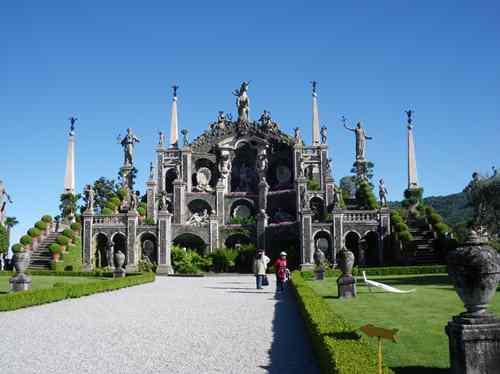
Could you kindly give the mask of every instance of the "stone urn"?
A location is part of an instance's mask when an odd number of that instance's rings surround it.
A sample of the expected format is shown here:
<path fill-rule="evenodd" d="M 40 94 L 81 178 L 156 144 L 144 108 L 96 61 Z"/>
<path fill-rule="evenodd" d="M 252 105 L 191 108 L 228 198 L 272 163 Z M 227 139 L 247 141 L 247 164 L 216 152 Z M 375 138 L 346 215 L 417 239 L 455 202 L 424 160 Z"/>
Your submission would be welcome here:
<path fill-rule="evenodd" d="M 488 245 L 480 238 L 476 232 L 471 231 L 465 245 L 449 253 L 447 257 L 449 275 L 455 287 L 455 289 L 465 306 L 466 312 L 460 314 L 460 317 L 467 318 L 487 318 L 491 316 L 487 311 L 488 305 L 496 292 L 500 273 L 500 256 L 498 252 Z"/>
<path fill-rule="evenodd" d="M 324 279 L 325 267 L 326 258 L 323 252 L 320 248 L 316 248 L 313 257 L 315 263 L 315 267 L 314 271 L 316 280 L 322 280 Z"/>
<path fill-rule="evenodd" d="M 339 267 L 343 274 L 347 275 L 351 275 L 354 264 L 355 258 L 354 253 L 346 249 L 344 249 L 339 252 L 337 259 Z"/>
<path fill-rule="evenodd" d="M 125 261 L 125 257 L 124 253 L 118 250 L 119 251 L 115 251 L 114 256 L 114 264 L 116 269 L 120 269 L 123 268 Z"/>
<path fill-rule="evenodd" d="M 14 260 L 14 266 L 17 274 L 21 274 L 24 273 L 29 264 L 30 254 L 29 252 L 18 252 L 16 253 L 15 253 L 13 258 Z"/>

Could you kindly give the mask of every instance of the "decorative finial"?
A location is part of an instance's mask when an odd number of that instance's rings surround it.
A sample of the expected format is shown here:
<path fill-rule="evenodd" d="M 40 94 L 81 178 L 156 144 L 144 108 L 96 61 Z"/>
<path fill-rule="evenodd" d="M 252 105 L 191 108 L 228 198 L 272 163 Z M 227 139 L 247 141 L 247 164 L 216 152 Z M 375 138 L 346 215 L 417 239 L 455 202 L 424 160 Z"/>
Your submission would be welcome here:
<path fill-rule="evenodd" d="M 173 95 L 175 99 L 177 96 L 177 90 L 179 87 L 179 86 L 174 84 L 172 87 L 173 89 Z"/>
<path fill-rule="evenodd" d="M 70 135 L 74 135 L 75 125 L 75 124 L 77 120 L 77 118 L 72 116 L 70 118 L 69 116 L 70 126 Z"/>
<path fill-rule="evenodd" d="M 410 110 L 404 112 L 407 114 L 407 121 L 408 125 L 412 126 L 412 115 L 414 114 L 414 110 L 413 112 L 410 108 Z"/>
<path fill-rule="evenodd" d="M 346 126 L 347 120 L 345 116 L 342 116 L 341 118 L 341 122 L 342 122 L 344 127 Z"/>
<path fill-rule="evenodd" d="M 312 91 L 313 95 L 317 95 L 316 94 L 317 81 L 312 81 L 310 82 L 312 85 Z"/>

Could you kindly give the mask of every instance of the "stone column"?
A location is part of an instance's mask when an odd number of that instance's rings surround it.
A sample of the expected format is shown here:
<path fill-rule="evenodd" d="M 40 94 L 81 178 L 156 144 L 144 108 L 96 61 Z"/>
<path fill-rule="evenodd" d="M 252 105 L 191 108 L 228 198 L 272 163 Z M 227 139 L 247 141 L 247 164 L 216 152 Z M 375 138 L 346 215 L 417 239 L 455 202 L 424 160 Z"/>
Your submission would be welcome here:
<path fill-rule="evenodd" d="M 174 217 L 174 223 L 184 224 L 186 220 L 185 213 L 186 208 L 185 195 L 185 183 L 181 180 L 177 179 L 173 182 L 174 196 L 173 194 Z"/>
<path fill-rule="evenodd" d="M 138 270 L 138 262 L 139 260 L 136 249 L 137 230 L 138 222 L 138 214 L 136 210 L 132 210 L 127 213 L 127 261 L 126 268 L 127 272 L 132 272 Z"/>
<path fill-rule="evenodd" d="M 259 249 L 263 249 L 266 250 L 266 230 L 268 223 L 268 216 L 262 208 L 259 213 L 257 215 L 257 245 Z"/>
<path fill-rule="evenodd" d="M 93 265 L 93 212 L 86 210 L 82 215 L 83 219 L 82 234 L 83 262 L 83 267 L 84 271 L 93 271 L 94 266 Z"/>
<path fill-rule="evenodd" d="M 295 144 L 293 148 L 293 177 L 296 181 L 299 177 L 300 173 L 300 162 L 302 155 L 302 151 L 303 149 L 302 144 Z"/>
<path fill-rule="evenodd" d="M 146 182 L 147 190 L 147 215 L 146 213 L 147 218 L 152 218 L 156 223 L 157 217 L 157 204 L 156 199 L 157 183 L 154 179 L 150 179 Z"/>
<path fill-rule="evenodd" d="M 183 180 L 186 185 L 187 192 L 192 192 L 192 152 L 190 147 L 185 147 L 183 148 L 182 149 L 182 168 Z"/>
<path fill-rule="evenodd" d="M 220 247 L 219 236 L 219 229 L 218 216 L 214 214 L 211 214 L 209 220 L 209 229 L 210 245 L 209 249 L 211 253 L 212 252 L 218 248 Z"/>
<path fill-rule="evenodd" d="M 172 219 L 172 214 L 165 209 L 158 211 L 158 260 L 159 262 L 157 270 L 157 275 L 166 275 L 174 273 L 173 268 L 171 264 L 171 247 L 172 237 L 171 239 L 172 231 L 171 225 Z"/>
<path fill-rule="evenodd" d="M 328 210 L 329 207 L 332 207 L 335 201 L 335 186 L 333 178 L 329 176 L 328 175 L 325 179 L 325 206 Z"/>
<path fill-rule="evenodd" d="M 158 185 L 157 183 L 158 192 L 160 191 L 164 191 L 165 189 L 165 180 L 164 159 L 164 153 L 163 153 L 165 149 L 163 146 L 158 146 L 157 151 L 157 168 L 156 166 L 157 173 L 157 177 Z"/>
<path fill-rule="evenodd" d="M 335 208 L 332 214 L 333 216 L 333 223 L 332 221 L 333 228 L 332 233 L 333 231 L 333 238 L 334 260 L 337 253 L 342 249 L 344 245 L 343 240 L 343 226 L 342 222 L 343 216 L 342 211 Z"/>
<path fill-rule="evenodd" d="M 301 248 L 300 258 L 301 262 L 300 266 L 301 270 L 312 270 L 313 266 L 313 260 L 312 256 L 313 252 L 312 229 L 312 212 L 308 209 L 301 212 L 301 221 L 300 219 L 301 226 L 300 230 Z"/>
<path fill-rule="evenodd" d="M 225 204 L 224 200 L 225 192 L 225 187 L 224 182 L 221 177 L 218 182 L 216 186 L 216 214 L 218 218 L 218 221 L 220 225 L 224 225 L 225 223 Z"/>
<path fill-rule="evenodd" d="M 259 210 L 262 210 L 267 211 L 267 197 L 269 189 L 269 185 L 267 183 L 265 179 L 260 181 L 258 186 L 259 188 Z"/>
<path fill-rule="evenodd" d="M 407 127 L 408 131 L 407 135 L 408 139 L 408 190 L 419 188 L 418 183 L 416 163 L 415 149 L 413 133 L 413 126 L 409 123 Z"/>

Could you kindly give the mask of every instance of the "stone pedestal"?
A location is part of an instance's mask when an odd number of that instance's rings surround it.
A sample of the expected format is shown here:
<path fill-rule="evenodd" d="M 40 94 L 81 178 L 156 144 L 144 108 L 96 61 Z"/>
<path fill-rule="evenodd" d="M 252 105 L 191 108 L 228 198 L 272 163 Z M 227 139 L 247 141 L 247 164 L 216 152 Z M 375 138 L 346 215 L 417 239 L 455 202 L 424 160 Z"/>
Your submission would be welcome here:
<path fill-rule="evenodd" d="M 264 210 L 265 209 L 261 209 L 259 213 L 257 215 L 257 245 L 259 249 L 267 250 L 266 249 L 266 228 L 268 224 L 268 217 Z"/>
<path fill-rule="evenodd" d="M 158 245 L 159 261 L 157 269 L 157 275 L 166 275 L 174 273 L 173 268 L 171 264 L 171 232 L 172 214 L 165 210 L 160 210 L 158 213 L 158 237 L 159 235 Z"/>
<path fill-rule="evenodd" d="M 465 318 L 455 316 L 448 324 L 445 329 L 449 339 L 450 365 L 450 373 L 455 374 L 492 374 L 500 372 L 500 318 L 490 317 L 477 319 Z"/>
<path fill-rule="evenodd" d="M 157 217 L 157 204 L 156 197 L 157 183 L 155 180 L 151 178 L 146 182 L 147 190 L 147 210 L 146 215 L 147 217 L 153 219 L 156 223 Z"/>
<path fill-rule="evenodd" d="M 12 277 L 9 282 L 10 282 L 11 291 L 15 292 L 24 291 L 31 289 L 32 283 L 31 277 L 23 273 L 19 273 Z"/>
<path fill-rule="evenodd" d="M 92 246 L 93 240 L 92 236 L 93 226 L 93 212 L 86 211 L 81 215 L 83 216 L 82 235 L 83 262 L 83 271 L 89 272 L 93 270 L 93 255 Z"/>
<path fill-rule="evenodd" d="M 125 277 L 126 275 L 126 270 L 122 268 L 116 268 L 113 272 L 113 276 L 114 278 L 118 278 Z"/>
<path fill-rule="evenodd" d="M 315 269 L 314 272 L 316 280 L 324 280 L 324 278 L 325 270 L 323 269 Z"/>
<path fill-rule="evenodd" d="M 356 279 L 351 275 L 344 274 L 337 279 L 338 291 L 338 297 L 341 298 L 347 298 L 356 297 L 357 292 L 356 287 Z"/>

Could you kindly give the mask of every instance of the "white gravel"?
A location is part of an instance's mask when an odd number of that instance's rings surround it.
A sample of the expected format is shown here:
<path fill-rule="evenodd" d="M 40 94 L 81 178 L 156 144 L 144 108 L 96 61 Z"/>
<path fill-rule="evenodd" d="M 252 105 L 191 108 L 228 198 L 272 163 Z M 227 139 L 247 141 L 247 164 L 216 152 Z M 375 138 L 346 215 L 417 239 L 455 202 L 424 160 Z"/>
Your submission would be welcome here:
<path fill-rule="evenodd" d="M 148 373 L 300 373 L 315 374 L 319 372 L 295 302 L 290 294 L 275 296 L 274 279 L 270 279 L 271 285 L 263 290 L 256 290 L 254 276 L 223 276 L 199 278 L 158 277 L 155 283 L 9 312 L 0 312 L 0 374 L 15 373 L 106 373 Z"/>

